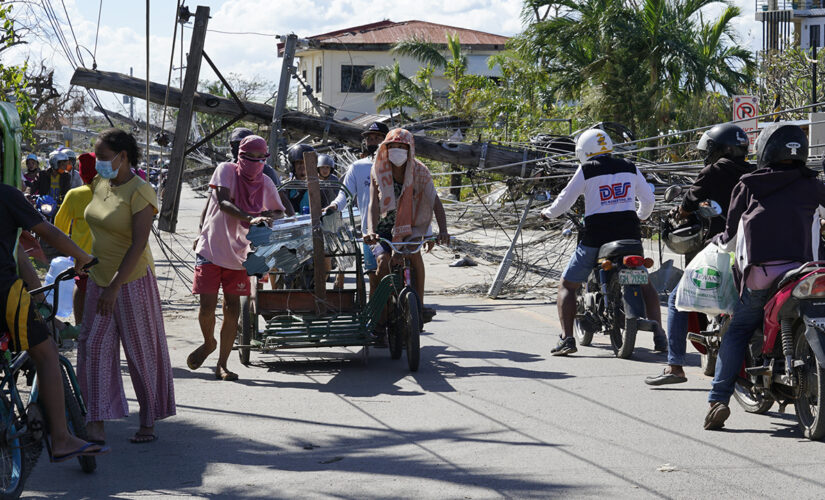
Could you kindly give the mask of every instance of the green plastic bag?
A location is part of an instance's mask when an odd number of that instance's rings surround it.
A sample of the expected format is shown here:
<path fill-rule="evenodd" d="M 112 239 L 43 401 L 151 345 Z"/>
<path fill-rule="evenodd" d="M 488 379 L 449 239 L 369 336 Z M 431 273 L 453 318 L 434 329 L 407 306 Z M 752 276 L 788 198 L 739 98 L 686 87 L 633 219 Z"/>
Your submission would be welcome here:
<path fill-rule="evenodd" d="M 738 297 L 732 267 L 733 257 L 731 253 L 724 251 L 711 242 L 688 264 L 680 281 L 676 297 L 676 308 L 680 311 L 692 311 L 713 315 L 732 312 Z"/>

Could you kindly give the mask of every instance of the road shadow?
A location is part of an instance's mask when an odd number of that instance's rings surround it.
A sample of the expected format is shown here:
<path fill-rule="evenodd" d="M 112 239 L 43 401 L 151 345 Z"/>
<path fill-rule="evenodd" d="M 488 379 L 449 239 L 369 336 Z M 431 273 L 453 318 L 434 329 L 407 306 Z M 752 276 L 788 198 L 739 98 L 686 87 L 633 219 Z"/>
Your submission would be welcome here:
<path fill-rule="evenodd" d="M 114 449 L 108 456 L 97 458 L 98 468 L 93 475 L 84 474 L 75 460 L 57 465 L 49 463 L 45 456 L 34 469 L 27 482 L 27 490 L 45 498 L 119 498 L 135 496 L 207 496 L 211 498 L 292 498 L 316 494 L 337 495 L 336 486 L 312 482 L 309 475 L 299 491 L 286 492 L 278 483 L 276 474 L 285 472 L 308 473 L 337 473 L 344 482 L 369 474 L 372 481 L 397 481 L 402 478 L 440 481 L 469 488 L 486 488 L 496 497 L 541 497 L 573 494 L 570 486 L 531 476 L 493 473 L 489 467 L 467 467 L 457 464 L 433 449 L 446 441 L 455 446 L 474 444 L 488 445 L 492 450 L 502 446 L 553 448 L 557 444 L 499 437 L 506 432 L 477 432 L 458 426 L 430 431 L 411 431 L 395 429 L 374 418 L 375 428 L 271 417 L 249 413 L 250 418 L 270 418 L 277 427 L 277 444 L 203 427 L 179 417 L 160 422 L 158 426 L 159 440 L 149 445 L 131 445 L 126 441 L 137 429 L 137 416 L 107 423 L 107 441 Z M 214 467 L 231 468 L 257 475 L 249 479 L 240 476 L 233 482 L 217 483 L 208 476 Z M 311 443 L 298 436 L 290 437 L 284 430 L 295 424 L 318 425 L 318 433 Z M 274 479 L 264 485 L 253 481 L 261 479 L 261 471 Z M 197 408 L 214 414 L 216 420 L 222 417 L 221 410 Z M 387 496 L 358 493 L 358 498 L 381 498 Z M 410 454 L 410 444 L 418 449 Z M 356 485 L 349 492 L 359 491 Z"/>
<path fill-rule="evenodd" d="M 353 351 L 321 349 L 316 350 L 286 351 L 275 354 L 264 354 L 252 353 L 251 366 L 286 375 L 304 375 L 302 380 L 283 380 L 275 378 L 267 380 L 242 378 L 233 383 L 253 387 L 270 387 L 304 389 L 350 397 L 369 398 L 387 395 L 398 396 L 418 396 L 433 392 L 456 392 L 449 380 L 472 377 L 502 377 L 511 379 L 558 380 L 572 377 L 568 373 L 542 370 L 532 370 L 519 366 L 511 366 L 506 362 L 524 364 L 538 362 L 544 360 L 540 355 L 509 350 L 486 351 L 478 350 L 472 351 L 462 350 L 449 345 L 437 345 L 421 347 L 419 371 L 415 372 L 409 370 L 405 351 L 399 360 L 390 359 L 389 349 L 370 348 L 368 360 L 365 364 L 360 347 Z M 214 378 L 211 366 L 194 371 L 179 367 L 172 368 L 175 378 L 208 380 Z M 404 389 L 400 381 L 411 376 L 420 387 L 420 391 Z"/>

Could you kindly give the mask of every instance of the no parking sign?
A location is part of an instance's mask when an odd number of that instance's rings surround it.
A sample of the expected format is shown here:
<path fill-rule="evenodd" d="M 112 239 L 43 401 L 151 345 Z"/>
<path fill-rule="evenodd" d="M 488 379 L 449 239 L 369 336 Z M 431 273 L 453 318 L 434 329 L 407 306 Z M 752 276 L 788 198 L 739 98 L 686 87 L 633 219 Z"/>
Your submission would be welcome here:
<path fill-rule="evenodd" d="M 758 119 L 756 118 L 759 114 L 758 103 L 758 99 L 753 96 L 733 96 L 733 121 L 748 134 L 750 141 L 750 152 L 753 153 L 756 140 L 758 133 Z"/>

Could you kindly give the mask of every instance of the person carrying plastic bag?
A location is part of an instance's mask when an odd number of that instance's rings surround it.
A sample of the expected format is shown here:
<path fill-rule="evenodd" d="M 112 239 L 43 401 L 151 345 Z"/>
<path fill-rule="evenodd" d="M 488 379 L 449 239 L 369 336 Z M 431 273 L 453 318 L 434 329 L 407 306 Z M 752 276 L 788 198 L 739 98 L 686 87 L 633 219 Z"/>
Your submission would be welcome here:
<path fill-rule="evenodd" d="M 730 253 L 726 252 L 714 243 L 710 243 L 688 264 L 680 281 L 676 298 L 676 308 L 680 311 L 693 311 L 713 315 L 728 313 L 732 313 L 738 296 L 735 284 Z"/>

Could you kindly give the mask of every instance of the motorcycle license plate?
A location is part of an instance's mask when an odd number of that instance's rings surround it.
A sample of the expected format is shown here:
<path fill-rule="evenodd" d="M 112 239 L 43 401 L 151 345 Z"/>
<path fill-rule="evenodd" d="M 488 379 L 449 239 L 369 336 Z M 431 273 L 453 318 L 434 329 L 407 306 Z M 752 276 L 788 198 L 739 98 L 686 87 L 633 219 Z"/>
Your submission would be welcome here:
<path fill-rule="evenodd" d="M 648 274 L 646 270 L 628 269 L 624 269 L 619 271 L 619 283 L 622 285 L 643 285 L 648 283 Z"/>

